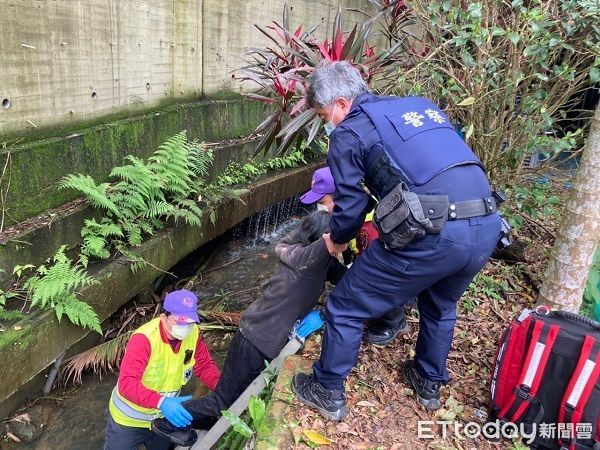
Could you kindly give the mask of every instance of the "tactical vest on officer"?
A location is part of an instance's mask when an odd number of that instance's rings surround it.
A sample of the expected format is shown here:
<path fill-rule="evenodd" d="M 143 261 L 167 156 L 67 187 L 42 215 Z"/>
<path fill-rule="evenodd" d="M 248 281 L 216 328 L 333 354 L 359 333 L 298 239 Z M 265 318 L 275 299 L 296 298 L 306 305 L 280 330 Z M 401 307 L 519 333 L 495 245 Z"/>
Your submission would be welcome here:
<path fill-rule="evenodd" d="M 181 342 L 179 350 L 175 355 L 171 346 L 162 340 L 159 325 L 160 318 L 156 318 L 137 329 L 134 333 L 141 333 L 148 338 L 151 348 L 151 354 L 141 382 L 147 388 L 157 392 L 164 397 L 173 397 L 178 396 L 181 388 L 188 382 L 191 377 L 195 363 L 195 350 L 199 334 L 199 328 L 195 325 L 192 332 Z M 119 393 L 117 384 L 113 390 L 109 404 L 109 412 L 116 423 L 125 426 L 150 429 L 152 420 L 163 415 L 158 409 L 142 407 L 126 399 Z"/>
<path fill-rule="evenodd" d="M 483 168 L 482 164 L 472 151 L 458 135 L 448 117 L 433 102 L 421 97 L 413 97 L 397 98 L 391 97 L 387 99 L 361 104 L 361 108 L 371 120 L 381 137 L 385 152 L 371 152 L 368 158 L 369 162 L 368 184 L 373 187 L 382 198 L 388 193 L 401 181 L 405 182 L 412 191 L 425 184 L 441 173 L 453 167 L 469 164 L 474 164 Z"/>
<path fill-rule="evenodd" d="M 438 234 L 447 220 L 455 220 L 497 213 L 496 197 L 488 196 L 454 203 L 449 200 L 450 192 L 444 192 L 445 195 L 416 195 L 426 193 L 428 184 L 439 175 L 457 166 L 474 165 L 483 169 L 483 165 L 457 133 L 448 117 L 433 102 L 421 97 L 381 98 L 377 101 L 361 103 L 360 108 L 368 116 L 381 138 L 382 145 L 371 149 L 367 157 L 366 183 L 379 198 L 380 202 L 375 212 L 375 220 L 383 245 L 389 248 L 401 248 L 426 233 Z"/>

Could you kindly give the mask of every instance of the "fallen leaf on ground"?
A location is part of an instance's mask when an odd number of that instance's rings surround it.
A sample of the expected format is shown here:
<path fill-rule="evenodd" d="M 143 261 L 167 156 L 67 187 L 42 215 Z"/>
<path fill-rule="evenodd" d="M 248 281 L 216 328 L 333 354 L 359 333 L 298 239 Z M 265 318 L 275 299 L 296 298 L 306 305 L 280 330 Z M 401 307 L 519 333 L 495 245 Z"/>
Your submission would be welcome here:
<path fill-rule="evenodd" d="M 307 429 L 303 430 L 304 435 L 313 443 L 319 445 L 330 445 L 333 441 L 330 439 L 313 430 L 305 430 Z"/>
<path fill-rule="evenodd" d="M 368 401 L 363 400 L 356 403 L 357 406 L 368 407 L 375 407 L 376 405 Z"/>

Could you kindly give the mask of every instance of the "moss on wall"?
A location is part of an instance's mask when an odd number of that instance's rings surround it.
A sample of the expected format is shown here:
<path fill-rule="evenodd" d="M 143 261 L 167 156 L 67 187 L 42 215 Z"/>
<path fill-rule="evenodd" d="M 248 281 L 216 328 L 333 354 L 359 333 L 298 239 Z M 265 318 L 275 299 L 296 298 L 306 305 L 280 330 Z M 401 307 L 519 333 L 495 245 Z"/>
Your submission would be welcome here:
<path fill-rule="evenodd" d="M 8 172 L 0 181 L 0 188 L 9 192 L 1 206 L 13 221 L 20 221 L 62 204 L 76 197 L 74 192 L 59 189 L 58 182 L 66 175 L 72 173 L 90 174 L 97 182 L 106 180 L 111 169 L 122 164 L 125 156 L 130 154 L 146 158 L 155 151 L 160 144 L 183 129 L 187 130 L 189 138 L 204 141 L 217 141 L 242 137 L 251 133 L 262 119 L 262 106 L 256 102 L 246 101 L 239 96 L 231 100 L 213 100 L 175 105 L 133 118 L 117 120 L 80 130 L 67 136 L 32 142 L 24 145 L 9 147 L 0 152 L 0 163 L 3 168 L 8 156 L 10 160 Z"/>

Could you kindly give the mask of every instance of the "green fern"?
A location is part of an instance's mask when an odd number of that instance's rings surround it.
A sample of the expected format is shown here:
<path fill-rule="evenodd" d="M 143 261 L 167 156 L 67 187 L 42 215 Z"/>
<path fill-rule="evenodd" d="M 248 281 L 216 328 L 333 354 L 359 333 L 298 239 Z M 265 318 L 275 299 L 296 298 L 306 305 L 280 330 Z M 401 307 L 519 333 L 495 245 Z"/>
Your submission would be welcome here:
<path fill-rule="evenodd" d="M 164 187 L 166 191 L 176 196 L 187 197 L 192 193 L 190 188 L 194 174 L 193 169 L 190 165 L 189 156 L 190 148 L 187 144 L 185 131 L 182 131 L 161 145 L 158 149 L 149 159 L 152 169 L 157 176 L 164 181 Z"/>
<path fill-rule="evenodd" d="M 83 242 L 78 261 L 74 264 L 65 254 L 65 246 L 60 247 L 53 259 L 48 264 L 37 267 L 34 274 L 22 284 L 22 290 L 8 292 L 0 291 L 0 319 L 15 318 L 21 316 L 18 312 L 4 310 L 8 298 L 26 293 L 32 306 L 54 309 L 59 322 L 65 314 L 72 323 L 100 332 L 100 322 L 92 307 L 78 298 L 77 290 L 98 282 L 85 272 L 90 258 L 106 259 L 110 257 L 112 249 L 118 251 L 131 262 L 131 269 L 134 273 L 150 264 L 139 255 L 129 249 L 141 244 L 146 236 L 150 236 L 164 227 L 168 219 L 181 220 L 192 226 L 199 226 L 203 217 L 203 212 L 196 202 L 201 201 L 211 204 L 226 196 L 237 198 L 248 190 L 231 187 L 253 180 L 269 171 L 293 167 L 306 162 L 302 152 L 297 151 L 280 158 L 273 158 L 259 163 L 249 162 L 245 164 L 231 163 L 213 184 L 203 181 L 214 159 L 213 152 L 196 142 L 187 142 L 186 133 L 182 131 L 164 143 L 146 162 L 132 155 L 126 157 L 126 165 L 114 168 L 110 174 L 114 184 L 104 183 L 97 184 L 91 176 L 79 174 L 66 176 L 60 183 L 60 187 L 77 190 L 88 199 L 92 207 L 103 211 L 102 219 L 87 219 L 81 231 Z M 22 273 L 35 267 L 29 265 L 14 267 L 20 285 Z M 213 208 L 208 216 L 212 224 L 216 222 L 216 212 Z"/>
<path fill-rule="evenodd" d="M 81 254 L 88 257 L 95 257 L 101 259 L 105 259 L 110 257 L 109 244 L 109 239 L 123 237 L 124 235 L 122 228 L 107 218 L 103 218 L 100 223 L 93 219 L 85 219 L 85 225 L 80 232 L 83 239 Z"/>
<path fill-rule="evenodd" d="M 29 278 L 23 285 L 31 302 L 31 306 L 38 306 L 42 308 L 54 308 L 59 321 L 64 313 L 74 323 L 100 332 L 100 324 L 98 316 L 88 304 L 79 300 L 76 293 L 77 290 L 90 285 L 99 283 L 88 275 L 83 266 L 73 263 L 65 254 L 66 246 L 62 245 L 53 258 L 50 266 L 42 265 L 36 270 L 36 274 Z"/>
<path fill-rule="evenodd" d="M 109 176 L 117 181 L 111 186 L 107 183 L 96 185 L 91 177 L 82 175 L 72 175 L 64 179 L 60 186 L 76 189 L 88 198 L 92 206 L 105 210 L 105 215 L 100 221 L 88 220 L 81 232 L 83 241 L 81 254 L 86 258 L 92 257 L 102 259 L 110 257 L 112 247 L 121 250 L 127 247 L 134 247 L 140 245 L 146 236 L 152 236 L 158 229 L 162 229 L 169 218 L 180 219 L 191 225 L 197 226 L 201 224 L 202 211 L 191 197 L 196 196 L 202 185 L 197 177 L 206 175 L 213 160 L 213 152 L 204 150 L 203 145 L 195 142 L 187 143 L 186 132 L 181 132 L 165 142 L 158 149 L 146 162 L 132 155 L 126 157 L 126 165 L 113 168 Z M 142 265 L 138 262 L 134 267 L 138 268 Z"/>
<path fill-rule="evenodd" d="M 170 214 L 173 210 L 174 206 L 165 200 L 157 199 L 151 201 L 148 206 L 148 209 L 144 212 L 143 216 L 147 218 L 151 217 L 158 218 L 162 216 L 166 216 Z"/>
<path fill-rule="evenodd" d="M 213 151 L 205 149 L 204 145 L 196 142 L 187 143 L 188 151 L 188 167 L 190 167 L 194 175 L 198 178 L 204 177 L 208 175 L 210 167 L 212 166 L 214 159 Z"/>
<path fill-rule="evenodd" d="M 54 307 L 59 323 L 63 314 L 67 316 L 70 321 L 76 325 L 94 330 L 102 335 L 102 331 L 99 319 L 93 308 L 88 304 L 80 300 L 73 294 L 66 296 L 57 303 Z"/>
<path fill-rule="evenodd" d="M 110 252 L 107 248 L 108 244 L 107 238 L 82 230 L 83 240 L 81 250 L 82 254 L 87 257 L 94 257 L 100 259 L 106 259 L 110 257 Z"/>
<path fill-rule="evenodd" d="M 147 267 L 148 263 L 145 259 L 138 254 L 124 247 L 120 247 L 119 250 L 131 263 L 130 269 L 134 274 L 143 268 Z"/>
<path fill-rule="evenodd" d="M 129 224 L 124 224 L 124 228 L 126 236 L 127 242 L 131 247 L 139 246 L 143 242 L 142 231 L 141 227 L 136 223 L 127 223 Z"/>
<path fill-rule="evenodd" d="M 175 202 L 177 206 L 176 207 L 172 214 L 175 219 L 183 218 L 188 225 L 195 226 L 200 226 L 202 218 L 203 213 L 194 200 L 186 199 L 176 199 Z"/>
<path fill-rule="evenodd" d="M 111 184 L 105 183 L 97 185 L 93 179 L 88 175 L 76 174 L 70 174 L 63 178 L 59 185 L 62 188 L 68 188 L 79 191 L 86 196 L 86 197 L 94 207 L 105 209 L 114 214 L 118 214 L 118 208 L 113 202 L 108 194 L 108 190 Z"/>
<path fill-rule="evenodd" d="M 1 320 L 5 321 L 9 321 L 18 320 L 24 317 L 24 315 L 22 312 L 15 310 L 6 310 L 2 307 L 0 307 L 0 322 Z"/>
<path fill-rule="evenodd" d="M 18 293 L 11 291 L 4 291 L 0 289 L 0 320 L 5 320 L 10 321 L 19 319 L 23 317 L 23 315 L 20 311 L 10 310 L 5 310 L 6 303 L 10 298 L 18 297 Z"/>

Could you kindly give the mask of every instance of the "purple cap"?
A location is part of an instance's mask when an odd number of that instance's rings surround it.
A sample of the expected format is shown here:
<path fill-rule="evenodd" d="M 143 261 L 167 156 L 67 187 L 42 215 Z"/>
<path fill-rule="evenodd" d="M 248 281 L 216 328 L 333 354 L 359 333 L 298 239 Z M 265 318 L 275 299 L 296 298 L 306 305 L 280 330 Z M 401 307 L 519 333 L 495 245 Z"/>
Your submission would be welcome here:
<path fill-rule="evenodd" d="M 195 294 L 187 290 L 179 290 L 168 293 L 163 304 L 165 310 L 171 313 L 176 321 L 181 324 L 187 323 L 200 322 L 200 320 L 197 312 L 198 306 L 198 300 Z"/>
<path fill-rule="evenodd" d="M 312 178 L 311 189 L 300 197 L 300 201 L 305 204 L 310 204 L 318 201 L 325 195 L 335 193 L 335 186 L 332 174 L 328 166 L 315 171 Z"/>

